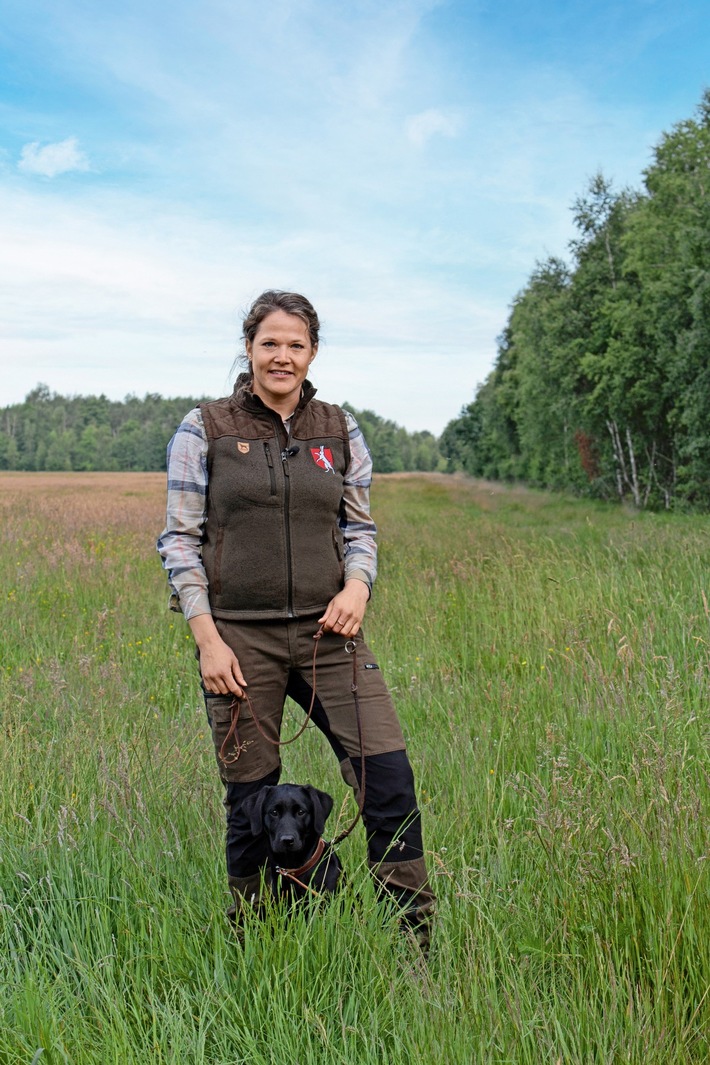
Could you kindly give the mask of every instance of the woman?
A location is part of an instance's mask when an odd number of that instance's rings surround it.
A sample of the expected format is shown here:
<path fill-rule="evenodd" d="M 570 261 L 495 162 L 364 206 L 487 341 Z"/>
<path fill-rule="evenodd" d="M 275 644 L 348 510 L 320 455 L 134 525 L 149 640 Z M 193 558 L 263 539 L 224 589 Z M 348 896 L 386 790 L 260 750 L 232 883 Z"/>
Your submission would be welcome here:
<path fill-rule="evenodd" d="M 265 839 L 253 836 L 242 805 L 246 797 L 280 779 L 279 737 L 284 701 L 288 694 L 305 707 L 312 703 L 313 635 L 322 627 L 317 656 L 317 692 L 312 717 L 337 754 L 344 780 L 357 791 L 361 775 L 361 751 L 352 692 L 352 658 L 346 647 L 354 640 L 357 648 L 358 690 L 365 759 L 364 819 L 369 863 L 379 891 L 395 896 L 405 920 L 425 947 L 435 900 L 427 879 L 413 777 L 396 712 L 373 655 L 362 640 L 361 627 L 376 571 L 375 527 L 369 514 L 370 456 L 354 419 L 338 407 L 314 399 L 315 392 L 306 375 L 319 347 L 319 319 L 310 302 L 297 293 L 266 291 L 254 302 L 243 323 L 248 372 L 239 375 L 232 396 L 200 405 L 186 416 L 168 447 L 168 521 L 157 545 L 172 589 L 171 605 L 184 613 L 194 636 L 219 769 L 226 790 L 228 879 L 233 901 L 230 914 L 237 923 L 248 905 L 258 907 L 266 855 Z M 235 749 L 230 707 L 247 693 L 266 740 L 248 711 L 241 714 Z"/>

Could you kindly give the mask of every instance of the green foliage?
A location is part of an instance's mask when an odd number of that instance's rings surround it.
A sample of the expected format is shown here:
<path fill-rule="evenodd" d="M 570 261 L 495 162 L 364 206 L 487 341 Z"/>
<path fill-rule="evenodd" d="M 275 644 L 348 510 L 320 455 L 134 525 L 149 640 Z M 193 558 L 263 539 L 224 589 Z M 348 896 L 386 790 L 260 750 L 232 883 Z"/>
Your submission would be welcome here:
<path fill-rule="evenodd" d="M 645 175 L 645 191 L 615 193 L 604 175 L 596 174 L 572 208 L 578 237 L 571 242 L 572 266 L 553 260 L 537 265 L 526 287 L 514 301 L 493 370 L 472 402 L 444 432 L 441 446 L 451 466 L 474 474 L 569 490 L 603 498 L 628 499 L 638 507 L 710 507 L 710 196 L 707 177 L 710 164 L 710 91 L 699 105 L 696 118 L 679 123 L 658 145 Z"/>
<path fill-rule="evenodd" d="M 166 446 L 176 427 L 184 416 L 199 400 L 195 398 L 166 399 L 150 393 L 141 398 L 130 394 L 122 401 L 111 401 L 105 396 L 63 396 L 51 392 L 46 385 L 40 384 L 27 395 L 23 403 L 5 407 L 0 412 L 0 470 L 95 471 L 157 471 L 166 469 Z"/>
<path fill-rule="evenodd" d="M 121 402 L 110 401 L 105 395 L 64 397 L 50 391 L 46 385 L 40 384 L 28 394 L 24 402 L 0 410 L 0 470 L 95 471 L 165 471 L 167 445 L 183 416 L 201 400 L 195 398 L 166 399 L 156 394 L 147 394 L 142 399 L 130 394 Z M 410 432 L 368 410 L 359 412 L 344 404 L 356 417 L 371 451 L 375 472 L 436 471 L 445 466 L 437 438 L 428 431 Z"/>
<path fill-rule="evenodd" d="M 390 420 L 384 419 L 370 410 L 357 410 L 347 403 L 343 403 L 343 408 L 353 414 L 365 438 L 372 457 L 374 470 L 378 473 L 386 473 L 408 471 L 436 471 L 445 468 L 445 461 L 440 450 L 439 440 L 429 431 L 420 431 L 410 432 Z"/>

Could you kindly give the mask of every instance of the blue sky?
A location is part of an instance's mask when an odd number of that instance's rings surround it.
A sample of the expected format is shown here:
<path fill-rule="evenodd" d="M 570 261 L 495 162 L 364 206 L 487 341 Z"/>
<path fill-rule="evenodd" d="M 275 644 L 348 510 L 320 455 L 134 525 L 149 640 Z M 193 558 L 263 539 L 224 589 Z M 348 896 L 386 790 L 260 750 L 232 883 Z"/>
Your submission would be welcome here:
<path fill-rule="evenodd" d="M 274 0 L 262 4 L 240 0 L 49 0 L 5 0 L 0 25 L 0 406 L 19 401 L 39 380 L 60 393 L 220 395 L 228 391 L 243 309 L 265 287 L 296 289 L 312 299 L 323 321 L 323 342 L 311 376 L 322 398 L 373 410 L 411 429 L 441 430 L 470 399 L 491 368 L 509 305 L 540 257 L 565 254 L 572 231 L 569 206 L 599 168 L 619 186 L 639 186 L 661 132 L 691 115 L 710 81 L 710 16 L 705 0 L 645 0 L 465 2 L 461 0 Z"/>

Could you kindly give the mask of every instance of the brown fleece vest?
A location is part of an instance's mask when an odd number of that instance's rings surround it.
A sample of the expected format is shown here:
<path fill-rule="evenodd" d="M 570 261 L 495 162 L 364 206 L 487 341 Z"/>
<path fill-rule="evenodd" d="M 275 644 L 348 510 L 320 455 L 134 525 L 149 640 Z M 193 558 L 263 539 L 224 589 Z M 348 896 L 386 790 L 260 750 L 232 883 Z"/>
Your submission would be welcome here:
<path fill-rule="evenodd" d="M 239 620 L 266 620 L 319 614 L 343 585 L 343 542 L 338 520 L 342 503 L 344 474 L 351 459 L 344 413 L 339 407 L 314 400 L 315 391 L 308 381 L 304 382 L 303 397 L 292 418 L 288 437 L 281 418 L 249 390 L 246 374 L 239 376 L 232 396 L 200 405 L 208 443 L 208 471 L 207 516 L 202 555 L 208 581 L 211 609 L 216 618 Z"/>

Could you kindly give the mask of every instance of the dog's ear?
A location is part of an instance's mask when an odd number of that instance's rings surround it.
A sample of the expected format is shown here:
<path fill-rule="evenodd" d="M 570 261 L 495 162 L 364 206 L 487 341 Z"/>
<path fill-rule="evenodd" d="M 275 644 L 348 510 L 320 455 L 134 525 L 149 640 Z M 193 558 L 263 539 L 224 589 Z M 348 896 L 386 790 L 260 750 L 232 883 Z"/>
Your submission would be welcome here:
<path fill-rule="evenodd" d="M 250 820 L 250 826 L 252 835 L 257 836 L 263 832 L 263 812 L 264 804 L 269 798 L 273 789 L 272 786 L 264 786 L 256 793 L 245 798 L 242 804 L 242 810 Z"/>
<path fill-rule="evenodd" d="M 313 804 L 314 830 L 318 836 L 322 835 L 325 827 L 325 823 L 333 808 L 333 799 L 329 794 L 311 786 L 307 787 Z"/>

